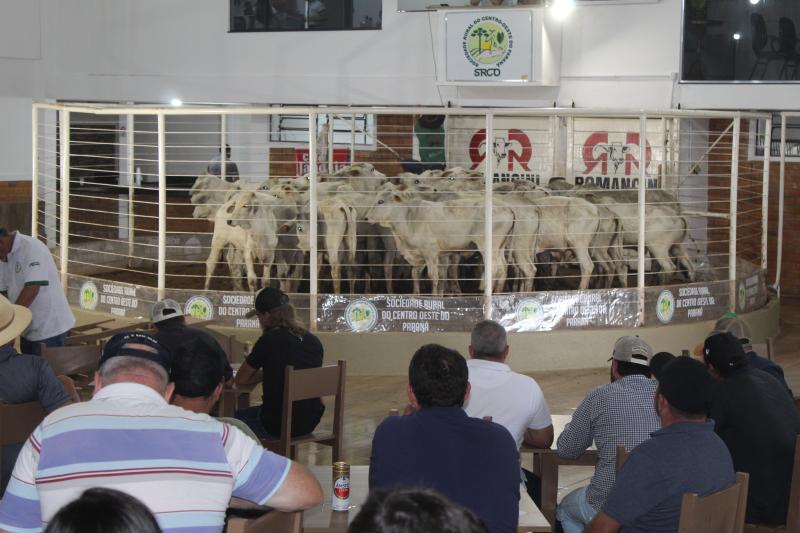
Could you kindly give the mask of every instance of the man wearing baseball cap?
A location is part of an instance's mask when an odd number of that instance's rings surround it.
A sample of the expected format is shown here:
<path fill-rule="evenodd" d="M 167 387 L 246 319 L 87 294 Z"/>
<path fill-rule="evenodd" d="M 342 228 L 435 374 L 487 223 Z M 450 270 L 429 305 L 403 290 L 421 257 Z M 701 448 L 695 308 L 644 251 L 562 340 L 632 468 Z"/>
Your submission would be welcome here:
<path fill-rule="evenodd" d="M 142 501 L 154 514 L 164 532 L 197 530 L 222 532 L 225 512 L 232 497 L 286 511 L 303 509 L 319 504 L 323 496 L 319 483 L 305 467 L 265 450 L 238 430 L 205 414 L 194 413 L 168 403 L 175 386 L 169 382 L 170 355 L 154 338 L 144 333 L 122 333 L 111 338 L 104 348 L 95 377 L 95 395 L 91 401 L 69 405 L 52 413 L 34 431 L 20 454 L 5 496 L 0 504 L 0 531 L 40 530 L 64 504 L 76 499 L 87 486 L 101 486 L 118 489 Z"/>
<path fill-rule="evenodd" d="M 586 529 L 590 533 L 614 533 L 624 528 L 625 532 L 644 533 L 674 532 L 678 530 L 683 493 L 709 494 L 725 489 L 735 483 L 735 474 L 730 454 L 724 443 L 714 432 L 714 423 L 706 418 L 711 398 L 712 380 L 703 364 L 688 357 L 678 357 L 665 365 L 661 372 L 654 405 L 661 423 L 661 429 L 651 433 L 653 437 L 634 448 L 620 471 L 603 507 Z"/>
<path fill-rule="evenodd" d="M 174 356 L 181 348 L 198 340 L 215 352 L 223 365 L 224 378 L 226 382 L 233 378 L 233 371 L 227 355 L 216 339 L 204 329 L 189 327 L 186 323 L 185 317 L 181 305 L 173 299 L 165 299 L 155 303 L 150 314 L 150 320 L 157 332 L 152 336 Z"/>
<path fill-rule="evenodd" d="M 705 340 L 703 358 L 711 374 L 717 381 L 709 413 L 715 424 L 715 431 L 728 446 L 736 469 L 750 474 L 746 519 L 748 523 L 762 524 L 771 526 L 785 524 L 789 501 L 789 495 L 796 437 L 800 432 L 800 415 L 780 382 L 771 375 L 751 367 L 741 341 L 733 334 L 729 332 L 714 334 Z"/>
<path fill-rule="evenodd" d="M 40 357 L 32 355 L 21 355 L 14 348 L 15 342 L 31 321 L 31 311 L 25 307 L 12 304 L 0 294 L 0 398 L 4 403 L 17 404 L 38 401 L 48 413 L 71 401 L 69 396 L 49 365 Z M 2 479 L 0 479 L 0 498 L 9 480 L 17 456 L 22 446 L 18 444 L 10 444 L 2 447 Z"/>
<path fill-rule="evenodd" d="M 649 344 L 637 336 L 624 336 L 617 340 L 612 351 L 611 364 L 611 384 L 593 389 L 580 404 L 557 441 L 558 455 L 563 458 L 574 459 L 583 454 L 594 441 L 598 451 L 598 463 L 589 485 L 575 490 L 566 495 L 557 509 L 557 517 L 566 533 L 580 533 L 604 504 L 615 479 L 616 446 L 623 445 L 630 450 L 649 438 L 650 434 L 659 428 L 659 421 L 653 407 L 657 382 L 651 379 L 649 364 L 653 351 Z"/>

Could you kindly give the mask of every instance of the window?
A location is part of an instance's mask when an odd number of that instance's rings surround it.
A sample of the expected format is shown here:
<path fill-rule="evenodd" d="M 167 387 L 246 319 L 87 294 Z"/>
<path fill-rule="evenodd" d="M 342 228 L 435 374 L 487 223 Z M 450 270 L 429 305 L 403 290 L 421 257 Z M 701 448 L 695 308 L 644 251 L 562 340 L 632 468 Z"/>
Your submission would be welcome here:
<path fill-rule="evenodd" d="M 374 114 L 355 114 L 354 125 L 350 115 L 341 116 L 337 115 L 318 114 L 316 118 L 316 131 L 318 136 L 326 130 L 329 117 L 333 117 L 333 145 L 351 145 L 351 126 L 355 127 L 355 146 L 375 146 L 374 125 Z M 309 117 L 305 115 L 272 115 L 270 139 L 273 142 L 281 142 L 304 145 L 308 144 Z"/>
<path fill-rule="evenodd" d="M 786 138 L 786 159 L 790 161 L 800 161 L 800 116 L 787 117 Z M 750 159 L 761 159 L 764 154 L 765 130 L 766 122 L 762 120 L 758 120 L 750 122 L 750 129 L 748 153 Z M 781 132 L 781 115 L 777 114 L 773 116 L 772 125 L 770 159 L 778 159 L 780 156 Z"/>
<path fill-rule="evenodd" d="M 382 0 L 230 0 L 230 32 L 295 31 L 354 30 L 380 30 L 382 23 Z"/>

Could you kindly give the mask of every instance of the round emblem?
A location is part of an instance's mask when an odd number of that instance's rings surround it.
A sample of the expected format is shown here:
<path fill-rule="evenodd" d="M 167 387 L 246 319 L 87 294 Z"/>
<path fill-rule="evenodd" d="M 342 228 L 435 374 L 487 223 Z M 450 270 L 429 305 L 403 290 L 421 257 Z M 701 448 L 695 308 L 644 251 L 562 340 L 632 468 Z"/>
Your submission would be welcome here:
<path fill-rule="evenodd" d="M 660 322 L 666 324 L 672 320 L 675 310 L 675 300 L 673 294 L 668 290 L 662 290 L 656 301 L 656 315 Z"/>
<path fill-rule="evenodd" d="M 15 265 L 15 273 L 20 273 L 22 268 L 20 263 L 18 260 Z"/>
<path fill-rule="evenodd" d="M 744 310 L 746 307 L 746 291 L 744 283 L 740 283 L 738 287 L 738 296 L 737 300 L 738 306 L 740 310 Z"/>
<path fill-rule="evenodd" d="M 79 303 L 81 308 L 89 310 L 93 310 L 97 307 L 99 300 L 99 293 L 96 285 L 91 281 L 86 281 L 81 286 L 79 294 Z"/>
<path fill-rule="evenodd" d="M 184 308 L 184 313 L 194 318 L 204 320 L 208 320 L 212 319 L 214 315 L 213 310 L 213 306 L 210 300 L 203 296 L 193 296 L 186 301 Z"/>
<path fill-rule="evenodd" d="M 516 317 L 518 322 L 523 323 L 526 329 L 537 329 L 542 322 L 544 317 L 543 308 L 539 300 L 529 298 L 521 300 L 517 305 L 515 311 Z"/>
<path fill-rule="evenodd" d="M 503 20 L 493 16 L 482 16 L 475 19 L 466 29 L 462 38 L 462 46 L 465 57 L 474 67 L 500 66 L 507 60 L 511 53 L 513 46 L 513 39 L 510 29 Z"/>
<path fill-rule="evenodd" d="M 363 299 L 359 299 L 348 304 L 345 310 L 345 320 L 350 329 L 355 332 L 365 332 L 371 330 L 377 321 L 378 316 L 376 306 L 369 301 Z"/>

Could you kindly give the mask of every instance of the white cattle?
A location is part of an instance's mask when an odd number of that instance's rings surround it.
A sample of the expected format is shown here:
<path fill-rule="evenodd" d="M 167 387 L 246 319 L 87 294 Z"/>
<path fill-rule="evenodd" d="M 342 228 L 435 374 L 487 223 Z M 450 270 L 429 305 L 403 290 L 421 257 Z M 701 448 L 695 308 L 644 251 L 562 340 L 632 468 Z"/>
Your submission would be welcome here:
<path fill-rule="evenodd" d="M 483 213 L 484 209 L 483 201 L 468 199 L 445 202 L 434 202 L 419 200 L 397 191 L 385 190 L 378 193 L 372 206 L 366 214 L 367 220 L 391 229 L 399 251 L 412 267 L 412 275 L 415 293 L 420 293 L 420 276 L 423 268 L 427 266 L 427 272 L 432 284 L 432 293 L 440 294 L 440 255 L 466 252 L 475 244 L 483 257 L 492 254 L 494 287 L 498 291 L 502 290 L 506 276 L 505 246 L 514 225 L 514 215 L 511 209 L 504 207 L 493 209 L 492 250 L 487 250 L 485 245 Z"/>

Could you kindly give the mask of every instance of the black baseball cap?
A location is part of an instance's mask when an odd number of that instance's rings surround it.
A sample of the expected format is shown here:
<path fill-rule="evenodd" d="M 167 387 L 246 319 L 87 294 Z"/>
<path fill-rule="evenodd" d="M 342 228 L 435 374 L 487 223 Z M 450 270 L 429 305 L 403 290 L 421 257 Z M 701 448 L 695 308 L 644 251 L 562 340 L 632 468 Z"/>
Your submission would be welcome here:
<path fill-rule="evenodd" d="M 169 351 L 154 338 L 146 333 L 136 332 L 125 332 L 112 336 L 104 346 L 102 354 L 98 363 L 98 368 L 111 358 L 119 356 L 125 356 L 138 357 L 152 361 L 162 366 L 169 374 L 171 370 L 171 357 Z"/>
<path fill-rule="evenodd" d="M 276 308 L 289 303 L 289 297 L 279 289 L 270 287 L 266 287 L 259 290 L 256 294 L 254 304 L 255 308 L 246 314 L 245 316 L 249 318 L 255 316 L 258 312 L 263 313 L 268 312 Z"/>
<path fill-rule="evenodd" d="M 713 334 L 707 338 L 704 343 L 704 361 L 712 365 L 717 369 L 723 372 L 745 366 L 749 363 L 740 339 L 730 332 Z"/>
<path fill-rule="evenodd" d="M 661 369 L 659 380 L 659 388 L 660 392 L 672 406 L 687 413 L 699 415 L 707 413 L 711 405 L 713 381 L 705 365 L 698 360 L 688 357 L 676 357 Z"/>

